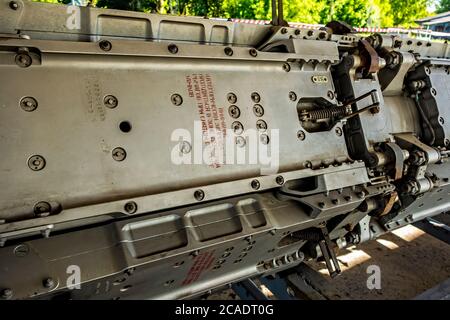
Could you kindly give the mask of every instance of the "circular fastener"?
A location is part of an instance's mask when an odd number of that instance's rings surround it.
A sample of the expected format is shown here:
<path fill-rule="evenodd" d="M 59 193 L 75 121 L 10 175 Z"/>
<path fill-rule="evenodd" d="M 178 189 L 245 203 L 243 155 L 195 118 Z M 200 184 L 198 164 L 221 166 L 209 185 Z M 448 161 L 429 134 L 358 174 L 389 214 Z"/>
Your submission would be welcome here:
<path fill-rule="evenodd" d="M 259 94 L 257 92 L 253 92 L 252 94 L 251 92 L 251 98 L 254 103 L 259 103 L 261 99 Z"/>
<path fill-rule="evenodd" d="M 176 106 L 180 106 L 183 102 L 183 97 L 182 99 L 181 95 L 177 94 L 173 94 L 171 97 L 171 102 Z"/>
<path fill-rule="evenodd" d="M 112 48 L 112 44 L 107 40 L 103 40 L 99 42 L 99 48 L 104 51 L 110 51 Z"/>
<path fill-rule="evenodd" d="M 278 185 L 282 185 L 284 184 L 284 180 L 283 176 L 279 175 L 281 176 L 277 176 L 276 178 L 276 182 Z"/>
<path fill-rule="evenodd" d="M 304 131 L 300 130 L 297 132 L 297 135 L 298 139 L 302 141 L 305 140 L 306 136 Z"/>
<path fill-rule="evenodd" d="M 300 35 L 301 31 L 300 29 L 295 29 L 294 34 L 296 35 Z"/>
<path fill-rule="evenodd" d="M 304 164 L 305 167 L 308 168 L 312 168 L 312 164 L 311 161 L 305 161 Z"/>
<path fill-rule="evenodd" d="M 31 170 L 36 171 L 42 170 L 45 167 L 46 163 L 45 159 L 42 156 L 38 155 L 32 155 L 28 160 L 28 165 Z"/>
<path fill-rule="evenodd" d="M 55 282 L 52 278 L 48 277 L 50 278 L 45 278 L 42 283 L 45 288 L 50 289 L 54 287 L 55 286 Z"/>
<path fill-rule="evenodd" d="M 180 141 L 180 152 L 185 153 L 183 154 L 188 154 L 191 150 L 192 148 L 190 143 L 186 141 L 182 141 L 181 143 Z"/>
<path fill-rule="evenodd" d="M 118 103 L 118 99 L 115 96 L 111 95 L 106 95 L 103 100 L 105 106 L 109 108 L 113 108 L 117 107 Z"/>
<path fill-rule="evenodd" d="M 429 67 L 425 67 L 424 70 L 427 75 L 430 75 L 431 73 L 431 69 Z"/>
<path fill-rule="evenodd" d="M 267 123 L 263 120 L 258 120 L 256 123 L 256 125 L 257 129 L 261 132 L 263 132 L 267 130 Z"/>
<path fill-rule="evenodd" d="M 178 46 L 174 44 L 169 44 L 168 47 L 168 51 L 173 54 L 176 54 L 178 51 Z"/>
<path fill-rule="evenodd" d="M 42 217 L 47 216 L 50 214 L 51 210 L 51 205 L 47 202 L 43 201 L 39 201 L 41 202 L 36 203 L 34 207 L 34 214 L 39 217 Z"/>
<path fill-rule="evenodd" d="M 233 52 L 232 48 L 229 47 L 225 47 L 224 49 L 224 53 L 228 56 L 232 56 L 233 54 Z"/>
<path fill-rule="evenodd" d="M 244 130 L 243 124 L 238 121 L 234 121 L 236 122 L 233 122 L 231 126 L 233 130 L 234 133 L 238 135 L 242 134 Z"/>
<path fill-rule="evenodd" d="M 255 104 L 253 108 L 253 113 L 254 111 L 255 116 L 260 117 L 262 117 L 264 114 L 264 110 L 262 106 L 258 104 Z"/>
<path fill-rule="evenodd" d="M 13 294 L 13 290 L 9 288 L 4 288 L 6 289 L 1 290 L 1 298 L 4 299 L 8 299 L 12 298 Z"/>
<path fill-rule="evenodd" d="M 309 30 L 307 33 L 307 34 L 310 38 L 314 33 L 313 30 Z"/>
<path fill-rule="evenodd" d="M 450 140 L 449 139 L 445 139 L 444 142 L 445 146 L 450 146 Z"/>
<path fill-rule="evenodd" d="M 19 8 L 19 4 L 15 1 L 10 1 L 9 3 L 9 7 L 13 10 L 17 10 Z"/>
<path fill-rule="evenodd" d="M 443 125 L 445 122 L 443 117 L 439 117 L 439 123 Z"/>
<path fill-rule="evenodd" d="M 26 244 L 20 244 L 15 247 L 13 252 L 16 257 L 23 257 L 27 256 L 30 250 L 28 245 Z"/>
<path fill-rule="evenodd" d="M 237 136 L 235 139 L 235 142 L 237 146 L 242 148 L 243 147 L 246 145 L 246 140 L 245 138 L 241 136 Z"/>
<path fill-rule="evenodd" d="M 249 54 L 253 57 L 256 57 L 257 55 L 258 54 L 256 49 L 253 48 L 249 50 Z"/>
<path fill-rule="evenodd" d="M 335 132 L 337 136 L 342 136 L 342 129 L 340 127 L 336 127 Z"/>
<path fill-rule="evenodd" d="M 434 96 L 436 96 L 437 92 L 435 88 L 431 88 L 431 94 Z"/>
<path fill-rule="evenodd" d="M 290 65 L 288 63 L 284 63 L 282 67 L 284 71 L 289 72 L 291 69 Z"/>
<path fill-rule="evenodd" d="M 230 104 L 235 104 L 237 101 L 237 96 L 233 93 L 228 93 L 227 95 L 227 99 Z"/>
<path fill-rule="evenodd" d="M 20 53 L 15 56 L 15 63 L 20 67 L 24 68 L 29 67 L 32 63 L 32 58 L 26 53 Z"/>
<path fill-rule="evenodd" d="M 30 112 L 34 111 L 38 106 L 38 103 L 36 99 L 32 97 L 25 97 L 20 100 L 20 104 L 21 108 L 25 111 Z"/>
<path fill-rule="evenodd" d="M 282 34 L 285 34 L 289 31 L 285 28 L 282 28 L 281 31 Z"/>
<path fill-rule="evenodd" d="M 238 118 L 240 115 L 240 110 L 237 106 L 233 105 L 231 106 L 230 106 L 228 110 L 229 114 L 232 118 Z"/>
<path fill-rule="evenodd" d="M 254 190 L 258 190 L 260 187 L 260 183 L 259 181 L 255 179 L 256 180 L 252 180 L 251 182 L 251 186 Z"/>
<path fill-rule="evenodd" d="M 203 190 L 199 189 L 194 192 L 194 198 L 198 201 L 202 201 L 204 199 L 205 195 Z"/>
<path fill-rule="evenodd" d="M 333 91 L 329 90 L 327 93 L 328 98 L 330 99 L 334 99 L 335 95 L 334 95 Z"/>
<path fill-rule="evenodd" d="M 319 202 L 318 205 L 319 208 L 324 208 L 325 207 L 325 203 L 323 202 Z"/>
<path fill-rule="evenodd" d="M 117 147 L 113 149 L 112 154 L 113 159 L 117 161 L 123 161 L 126 157 L 127 156 L 126 152 L 123 148 L 119 147 Z"/>
<path fill-rule="evenodd" d="M 319 39 L 323 39 L 322 40 L 326 38 L 326 32 L 323 32 L 319 33 L 319 37 L 318 35 Z"/>
<path fill-rule="evenodd" d="M 290 93 L 289 91 L 289 98 L 291 101 L 295 101 L 297 100 L 297 96 L 295 92 L 291 91 Z"/>
<path fill-rule="evenodd" d="M 262 144 L 267 145 L 270 141 L 269 136 L 267 134 L 263 134 L 260 136 L 260 140 Z"/>
<path fill-rule="evenodd" d="M 136 212 L 138 207 L 135 201 L 129 201 L 124 205 L 124 209 L 128 214 L 132 214 Z"/>

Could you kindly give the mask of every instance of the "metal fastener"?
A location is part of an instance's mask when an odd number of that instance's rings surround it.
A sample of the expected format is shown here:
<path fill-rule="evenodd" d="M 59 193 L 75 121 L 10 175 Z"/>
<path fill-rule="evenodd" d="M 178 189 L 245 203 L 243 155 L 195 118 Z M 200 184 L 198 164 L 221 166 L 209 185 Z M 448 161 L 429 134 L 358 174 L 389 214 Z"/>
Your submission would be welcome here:
<path fill-rule="evenodd" d="M 55 283 L 53 279 L 49 277 L 49 278 L 44 279 L 43 282 L 43 286 L 46 288 L 50 289 L 54 287 L 55 285 Z"/>
<path fill-rule="evenodd" d="M 36 99 L 28 96 L 29 97 L 25 97 L 20 100 L 20 104 L 21 108 L 25 111 L 30 112 L 34 111 L 38 106 L 38 103 Z"/>
<path fill-rule="evenodd" d="M 235 139 L 235 142 L 237 146 L 242 148 L 243 147 L 246 145 L 246 140 L 245 138 L 241 136 L 237 136 Z"/>
<path fill-rule="evenodd" d="M 9 3 L 9 7 L 13 10 L 17 10 L 19 8 L 19 4 L 15 1 L 10 1 Z"/>
<path fill-rule="evenodd" d="M 282 67 L 284 71 L 289 72 L 291 69 L 290 65 L 288 63 L 284 63 Z"/>
<path fill-rule="evenodd" d="M 115 96 L 111 95 L 106 95 L 103 100 L 105 106 L 109 108 L 113 108 L 117 107 L 118 103 L 118 99 Z"/>
<path fill-rule="evenodd" d="M 32 155 L 28 160 L 28 165 L 31 170 L 36 171 L 42 170 L 45 167 L 46 163 L 45 159 L 42 156 L 38 155 Z"/>
<path fill-rule="evenodd" d="M 178 48 L 177 45 L 173 44 L 169 44 L 168 47 L 169 52 L 173 54 L 176 54 L 178 52 Z"/>
<path fill-rule="evenodd" d="M 183 97 L 182 99 L 181 95 L 177 94 L 173 94 L 171 97 L 171 102 L 176 106 L 180 106 L 183 102 Z"/>
<path fill-rule="evenodd" d="M 199 189 L 194 192 L 194 198 L 198 201 L 200 201 L 204 199 L 205 195 L 203 190 Z"/>
<path fill-rule="evenodd" d="M 284 184 L 284 180 L 283 176 L 279 175 L 281 176 L 277 176 L 276 179 L 276 183 L 280 185 L 283 185 Z"/>
<path fill-rule="evenodd" d="M 289 91 L 289 98 L 291 101 L 295 101 L 297 100 L 297 96 L 295 92 L 291 91 L 290 93 Z"/>
<path fill-rule="evenodd" d="M 439 117 L 439 123 L 443 125 L 445 122 L 443 117 Z"/>
<path fill-rule="evenodd" d="M 243 124 L 238 121 L 234 121 L 236 122 L 233 122 L 231 126 L 233 130 L 234 133 L 238 135 L 242 134 L 244 130 Z"/>
<path fill-rule="evenodd" d="M 237 106 L 233 105 L 231 106 L 230 106 L 228 110 L 229 114 L 232 118 L 238 118 L 240 115 L 240 110 Z"/>
<path fill-rule="evenodd" d="M 47 216 L 50 214 L 51 210 L 51 206 L 48 202 L 44 201 L 39 201 L 41 202 L 36 203 L 34 207 L 34 212 L 37 217 L 42 217 Z"/>
<path fill-rule="evenodd" d="M 126 157 L 127 156 L 126 152 L 123 148 L 119 147 L 117 147 L 113 149 L 112 154 L 113 159 L 117 161 L 123 161 Z"/>
<path fill-rule="evenodd" d="M 254 190 L 258 190 L 260 187 L 260 183 L 259 181 L 255 179 L 256 180 L 252 180 L 251 182 L 251 186 Z"/>
<path fill-rule="evenodd" d="M 262 144 L 267 145 L 270 141 L 269 136 L 267 134 L 263 134 L 260 136 L 260 140 Z"/>
<path fill-rule="evenodd" d="M 124 206 L 124 209 L 128 214 L 132 214 L 136 212 L 137 210 L 137 206 L 136 202 L 132 201 L 127 202 Z"/>
<path fill-rule="evenodd" d="M 24 68 L 29 67 L 32 63 L 32 58 L 26 53 L 20 53 L 15 56 L 15 63 L 20 67 Z"/>
<path fill-rule="evenodd" d="M 253 48 L 249 50 L 249 54 L 253 57 L 256 57 L 257 55 L 258 54 L 256 49 Z"/>
<path fill-rule="evenodd" d="M 297 133 L 297 135 L 298 139 L 302 141 L 305 140 L 306 136 L 305 132 L 301 130 L 300 129 Z"/>
<path fill-rule="evenodd" d="M 256 92 L 252 92 L 251 94 L 251 98 L 253 102 L 258 103 L 259 103 L 261 98 L 260 99 L 260 95 Z"/>
<path fill-rule="evenodd" d="M 337 136 L 342 136 L 342 129 L 340 127 L 336 127 L 335 132 Z"/>
<path fill-rule="evenodd" d="M 27 256 L 30 250 L 28 245 L 26 244 L 20 244 L 16 246 L 13 251 L 15 256 L 18 257 L 23 257 Z"/>
<path fill-rule="evenodd" d="M 232 56 L 233 54 L 233 52 L 232 48 L 229 47 L 225 47 L 224 49 L 224 53 L 228 56 Z"/>
<path fill-rule="evenodd" d="M 180 152 L 185 153 L 183 154 L 188 154 L 191 150 L 192 148 L 190 143 L 186 141 L 182 141 L 181 143 L 180 141 Z"/>
<path fill-rule="evenodd" d="M 253 110 L 254 114 L 258 117 L 260 117 L 264 115 L 264 110 L 262 106 L 258 104 L 255 104 L 253 108 Z"/>
<path fill-rule="evenodd" d="M 112 49 L 112 45 L 109 41 L 105 40 L 103 40 L 99 42 L 99 46 L 101 50 L 106 51 L 110 51 Z"/>
<path fill-rule="evenodd" d="M 233 93 L 228 93 L 227 95 L 227 99 L 230 104 L 233 104 L 237 102 L 237 96 Z"/>
<path fill-rule="evenodd" d="M 267 127 L 267 123 L 263 120 L 259 120 L 256 122 L 256 126 L 259 131 L 262 132 L 266 131 L 268 126 Z"/>

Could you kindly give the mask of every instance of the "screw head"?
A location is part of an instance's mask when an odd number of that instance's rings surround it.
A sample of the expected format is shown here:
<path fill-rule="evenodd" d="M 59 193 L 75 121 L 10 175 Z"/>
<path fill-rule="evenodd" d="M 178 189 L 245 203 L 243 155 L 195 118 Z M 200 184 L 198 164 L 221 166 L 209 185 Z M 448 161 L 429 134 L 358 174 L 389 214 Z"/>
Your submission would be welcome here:
<path fill-rule="evenodd" d="M 47 216 L 50 214 L 51 210 L 51 206 L 48 202 L 42 201 L 37 203 L 36 203 L 34 207 L 34 212 L 37 217 L 42 217 Z"/>
<path fill-rule="evenodd" d="M 300 129 L 297 133 L 297 135 L 298 139 L 302 141 L 305 140 L 306 136 L 305 132 L 301 130 Z"/>
<path fill-rule="evenodd" d="M 324 208 L 325 207 L 325 203 L 323 202 L 319 202 L 318 204 L 319 208 Z"/>
<path fill-rule="evenodd" d="M 53 279 L 49 277 L 49 278 L 44 279 L 43 282 L 43 286 L 46 288 L 50 289 L 54 287 L 55 285 L 55 283 Z"/>
<path fill-rule="evenodd" d="M 279 175 L 281 176 L 277 176 L 276 178 L 276 182 L 278 185 L 282 185 L 284 184 L 284 180 L 283 176 Z"/>
<path fill-rule="evenodd" d="M 237 136 L 235 140 L 236 145 L 241 148 L 245 146 L 246 144 L 246 140 L 245 138 L 241 136 Z"/>
<path fill-rule="evenodd" d="M 285 28 L 282 28 L 281 31 L 282 34 L 285 34 L 289 31 Z"/>
<path fill-rule="evenodd" d="M 99 43 L 99 48 L 104 51 L 110 51 L 112 48 L 112 44 L 107 40 L 101 40 Z"/>
<path fill-rule="evenodd" d="M 228 93 L 227 95 L 227 99 L 230 104 L 233 104 L 237 102 L 237 96 L 233 93 Z"/>
<path fill-rule="evenodd" d="M 28 160 L 28 165 L 31 170 L 35 171 L 39 171 L 43 169 L 45 167 L 46 163 L 45 159 L 42 156 L 38 155 L 32 155 Z"/>
<path fill-rule="evenodd" d="M 297 100 L 297 96 L 295 92 L 291 91 L 290 93 L 289 91 L 289 98 L 291 101 L 295 101 Z"/>
<path fill-rule="evenodd" d="M 15 56 L 15 63 L 20 67 L 24 68 L 29 67 L 32 63 L 32 59 L 28 54 L 24 53 L 20 53 Z"/>
<path fill-rule="evenodd" d="M 174 44 L 169 44 L 168 47 L 169 52 L 173 54 L 176 54 L 178 51 L 178 46 Z"/>
<path fill-rule="evenodd" d="M 15 1 L 10 1 L 9 3 L 9 7 L 13 10 L 17 10 L 19 8 L 19 4 Z"/>
<path fill-rule="evenodd" d="M 181 95 L 177 94 L 173 94 L 171 97 L 171 102 L 176 106 L 180 106 L 183 102 L 183 97 L 182 99 Z"/>
<path fill-rule="evenodd" d="M 253 92 L 252 94 L 251 92 L 251 98 L 254 103 L 259 103 L 261 99 L 259 94 L 257 92 Z"/>
<path fill-rule="evenodd" d="M 336 127 L 335 132 L 337 136 L 342 136 L 342 129 L 340 127 Z"/>
<path fill-rule="evenodd" d="M 228 110 L 229 114 L 232 118 L 238 118 L 240 115 L 240 110 L 237 106 L 233 105 L 231 106 L 230 106 Z"/>
<path fill-rule="evenodd" d="M 267 129 L 267 123 L 263 120 L 259 120 L 256 122 L 256 126 L 258 130 L 258 131 L 263 132 L 265 132 Z"/>
<path fill-rule="evenodd" d="M 253 113 L 254 111 L 255 116 L 260 117 L 262 117 L 264 114 L 264 110 L 262 106 L 258 104 L 255 104 L 253 108 Z"/>
<path fill-rule="evenodd" d="M 282 67 L 284 71 L 289 72 L 291 69 L 290 65 L 288 63 L 284 63 Z"/>
<path fill-rule="evenodd" d="M 233 130 L 234 133 L 238 135 L 242 134 L 244 129 L 243 124 L 238 121 L 234 121 L 236 122 L 233 122 L 231 126 Z"/>
<path fill-rule="evenodd" d="M 31 112 L 35 110 L 38 106 L 38 103 L 35 98 L 31 97 L 25 97 L 20 100 L 20 105 L 23 110 L 27 112 Z"/>
<path fill-rule="evenodd" d="M 228 56 L 232 56 L 233 54 L 233 52 L 232 48 L 229 47 L 225 47 L 224 49 L 224 53 Z"/>
<path fill-rule="evenodd" d="M 180 152 L 185 153 L 183 154 L 188 154 L 191 150 L 192 148 L 190 143 L 186 141 L 182 141 L 181 143 L 180 141 Z"/>
<path fill-rule="evenodd" d="M 202 201 L 204 199 L 205 195 L 203 190 L 199 189 L 194 192 L 194 198 L 198 201 Z"/>
<path fill-rule="evenodd" d="M 258 54 L 256 49 L 253 48 L 249 50 L 249 54 L 253 57 L 256 57 L 257 55 Z"/>
<path fill-rule="evenodd" d="M 439 123 L 443 125 L 445 122 L 443 117 L 439 117 Z"/>
<path fill-rule="evenodd" d="M 256 180 L 252 180 L 251 182 L 251 186 L 254 190 L 258 190 L 260 187 L 260 183 L 259 181 L 255 179 Z"/>
<path fill-rule="evenodd" d="M 106 96 L 105 96 L 103 101 L 105 106 L 112 109 L 113 108 L 117 107 L 118 103 L 118 99 L 114 96 L 112 95 L 108 95 Z"/>
<path fill-rule="evenodd" d="M 136 212 L 138 207 L 137 208 L 137 204 L 133 201 L 129 201 L 131 202 L 127 202 L 124 206 L 124 210 L 129 214 L 132 214 Z"/>
<path fill-rule="evenodd" d="M 334 95 L 333 91 L 329 90 L 327 93 L 328 98 L 330 99 L 334 99 L 335 95 Z"/>
<path fill-rule="evenodd" d="M 113 149 L 112 154 L 113 159 L 117 161 L 123 161 L 126 157 L 127 156 L 126 152 L 123 148 L 119 147 L 117 147 Z"/>

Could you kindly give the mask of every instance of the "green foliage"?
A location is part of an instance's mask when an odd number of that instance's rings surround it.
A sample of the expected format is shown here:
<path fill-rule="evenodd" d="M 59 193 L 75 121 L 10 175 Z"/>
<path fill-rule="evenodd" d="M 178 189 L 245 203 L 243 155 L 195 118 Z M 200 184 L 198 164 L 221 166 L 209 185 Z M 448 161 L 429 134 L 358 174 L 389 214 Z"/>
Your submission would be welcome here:
<path fill-rule="evenodd" d="M 437 7 L 436 13 L 441 13 L 445 12 L 450 11 L 450 0 L 440 0 L 440 1 Z"/>
<path fill-rule="evenodd" d="M 414 20 L 428 16 L 427 6 L 432 0 L 284 0 L 284 17 L 285 21 L 316 24 L 317 23 L 326 23 L 331 20 L 337 20 L 344 21 L 356 27 L 381 27 L 402 26 L 407 27 L 415 25 Z M 92 0 L 92 4 L 98 7 L 149 12 L 215 17 L 271 20 L 271 0 Z M 450 11 L 450 0 L 440 0 L 437 12 Z M 59 3 L 70 3 L 70 0 L 33 0 L 35 1 Z"/>

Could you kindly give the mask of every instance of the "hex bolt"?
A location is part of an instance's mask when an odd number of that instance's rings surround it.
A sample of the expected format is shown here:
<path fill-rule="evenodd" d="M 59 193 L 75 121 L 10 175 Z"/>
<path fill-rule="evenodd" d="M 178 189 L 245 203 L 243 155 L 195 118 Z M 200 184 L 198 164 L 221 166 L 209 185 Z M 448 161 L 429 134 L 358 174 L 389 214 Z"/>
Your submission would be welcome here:
<path fill-rule="evenodd" d="M 202 201 L 204 199 L 205 195 L 203 190 L 199 189 L 194 192 L 194 198 L 198 201 Z"/>
<path fill-rule="evenodd" d="M 232 48 L 229 47 L 225 47 L 224 49 L 224 53 L 228 56 L 232 56 L 233 54 L 233 52 Z"/>
<path fill-rule="evenodd" d="M 173 44 L 169 44 L 168 47 L 169 52 L 173 54 L 176 54 L 178 52 L 178 48 L 177 45 Z"/>
<path fill-rule="evenodd" d="M 106 95 L 103 100 L 105 106 L 112 109 L 113 108 L 117 107 L 118 103 L 118 99 L 115 96 L 111 95 Z"/>
<path fill-rule="evenodd" d="M 260 187 L 260 183 L 259 181 L 255 179 L 256 180 L 252 180 L 251 182 L 251 186 L 254 190 L 258 190 Z"/>
<path fill-rule="evenodd" d="M 127 155 L 125 150 L 124 149 L 120 147 L 115 147 L 112 152 L 112 156 L 115 161 L 119 161 L 119 162 L 124 160 L 125 159 Z"/>
<path fill-rule="evenodd" d="M 336 127 L 335 131 L 336 135 L 340 137 L 341 135 L 342 137 L 342 129 L 340 127 Z"/>
<path fill-rule="evenodd" d="M 297 135 L 298 139 L 302 141 L 305 140 L 306 136 L 304 131 L 300 130 L 297 132 Z"/>
<path fill-rule="evenodd" d="M 256 57 L 257 55 L 258 54 L 256 49 L 253 48 L 249 50 L 249 54 L 253 57 Z"/>
<path fill-rule="evenodd" d="M 15 1 L 10 1 L 9 3 L 9 7 L 13 10 L 17 10 L 19 8 L 19 4 Z"/>
<path fill-rule="evenodd" d="M 259 103 L 261 98 L 260 99 L 260 95 L 256 92 L 252 92 L 254 93 L 251 93 L 251 98 L 254 103 Z"/>
<path fill-rule="evenodd" d="M 137 204 L 133 201 L 129 201 L 131 202 L 127 202 L 124 206 L 124 209 L 128 214 L 132 214 L 136 212 L 137 210 Z"/>
<path fill-rule="evenodd" d="M 20 67 L 24 68 L 29 67 L 32 63 L 32 58 L 26 53 L 20 53 L 15 56 L 15 63 Z"/>
<path fill-rule="evenodd" d="M 267 130 L 267 123 L 263 120 L 258 120 L 256 123 L 256 125 L 257 129 L 261 132 L 263 132 Z"/>
<path fill-rule="evenodd" d="M 53 279 L 49 277 L 49 278 L 44 279 L 43 282 L 43 286 L 46 288 L 50 289 L 54 287 L 55 285 L 55 283 Z"/>
<path fill-rule="evenodd" d="M 289 72 L 291 69 L 290 65 L 288 63 L 284 63 L 282 67 L 284 71 Z"/>
<path fill-rule="evenodd" d="M 228 110 L 229 114 L 232 118 L 238 118 L 240 115 L 240 110 L 237 106 L 233 105 L 231 106 L 230 106 Z"/>
<path fill-rule="evenodd" d="M 295 101 L 297 100 L 297 96 L 295 92 L 291 91 L 290 93 L 289 91 L 289 98 L 291 101 Z"/>
<path fill-rule="evenodd" d="M 177 94 L 173 94 L 171 97 L 171 101 L 175 106 L 179 106 L 183 103 L 183 99 L 181 95 Z"/>
<path fill-rule="evenodd" d="M 38 106 L 38 103 L 35 98 L 31 97 L 25 97 L 21 99 L 19 104 L 23 110 L 27 112 L 31 112 L 35 110 Z"/>
<path fill-rule="evenodd" d="M 262 134 L 260 137 L 260 139 L 261 143 L 265 145 L 269 144 L 270 140 L 268 135 L 266 134 Z"/>
<path fill-rule="evenodd" d="M 235 104 L 237 101 L 237 96 L 233 93 L 228 93 L 227 95 L 227 99 L 230 104 Z"/>
<path fill-rule="evenodd" d="M 112 49 L 112 45 L 109 41 L 105 40 L 103 40 L 99 42 L 99 46 L 101 50 L 106 51 L 110 51 Z"/>
<path fill-rule="evenodd" d="M 258 104 L 255 104 L 253 108 L 253 113 L 254 111 L 255 116 L 260 117 L 262 117 L 264 114 L 264 110 L 262 106 Z"/>
<path fill-rule="evenodd" d="M 51 210 L 51 205 L 47 202 L 43 201 L 39 201 L 41 202 L 36 203 L 34 207 L 34 214 L 38 217 L 42 217 L 47 216 L 50 214 Z"/>
<path fill-rule="evenodd" d="M 284 180 L 283 176 L 279 175 L 281 176 L 277 176 L 275 180 L 277 181 L 275 182 L 279 185 L 283 185 L 284 184 Z"/>
<path fill-rule="evenodd" d="M 13 294 L 13 290 L 9 288 L 6 288 L 1 291 L 1 298 L 4 299 L 8 299 L 12 298 Z"/>
<path fill-rule="evenodd" d="M 31 170 L 35 171 L 39 171 L 43 169 L 45 167 L 46 163 L 45 159 L 42 156 L 38 155 L 32 155 L 28 160 L 28 165 Z"/>

